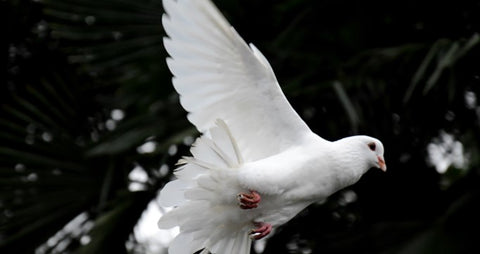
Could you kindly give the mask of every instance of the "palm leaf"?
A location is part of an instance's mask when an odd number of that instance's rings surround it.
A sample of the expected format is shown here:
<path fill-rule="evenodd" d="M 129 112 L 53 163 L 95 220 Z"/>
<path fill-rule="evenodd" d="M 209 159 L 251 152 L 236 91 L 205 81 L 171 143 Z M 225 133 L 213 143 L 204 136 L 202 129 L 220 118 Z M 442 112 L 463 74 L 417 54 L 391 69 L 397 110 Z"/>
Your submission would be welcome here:
<path fill-rule="evenodd" d="M 161 1 L 110 1 L 106 0 L 96 1 L 89 0 L 85 1 L 60 1 L 42 0 L 46 17 L 53 37 L 63 41 L 69 41 L 69 45 L 62 48 L 68 54 L 71 63 L 83 63 L 87 74 L 100 75 L 107 81 L 110 79 L 115 82 L 121 81 L 137 83 L 142 80 L 142 83 L 149 84 L 158 72 L 145 71 L 155 67 L 156 71 L 162 69 L 164 54 L 162 43 L 163 31 L 161 27 Z M 154 65 L 149 67 L 140 65 L 144 62 L 148 62 Z M 137 77 L 143 74 L 143 79 Z"/>

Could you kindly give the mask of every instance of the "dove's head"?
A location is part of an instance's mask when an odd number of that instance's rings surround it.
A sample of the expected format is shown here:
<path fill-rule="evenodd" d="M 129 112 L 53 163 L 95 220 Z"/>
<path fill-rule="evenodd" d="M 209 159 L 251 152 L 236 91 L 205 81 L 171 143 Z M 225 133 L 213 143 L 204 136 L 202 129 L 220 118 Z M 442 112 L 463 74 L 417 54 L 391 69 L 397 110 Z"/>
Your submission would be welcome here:
<path fill-rule="evenodd" d="M 373 167 L 378 168 L 385 172 L 386 170 L 386 164 L 384 158 L 384 148 L 382 142 L 375 138 L 367 136 L 351 136 L 353 137 L 348 137 L 341 140 L 341 144 L 342 143 L 347 146 L 347 153 L 350 153 L 356 161 L 361 163 L 365 166 L 365 170 Z"/>
<path fill-rule="evenodd" d="M 359 139 L 361 148 L 360 148 L 362 152 L 361 153 L 367 158 L 367 162 L 369 167 L 375 167 L 380 169 L 385 172 L 387 168 L 386 165 L 384 158 L 384 148 L 382 142 L 375 138 L 367 136 L 357 136 L 355 137 Z"/>

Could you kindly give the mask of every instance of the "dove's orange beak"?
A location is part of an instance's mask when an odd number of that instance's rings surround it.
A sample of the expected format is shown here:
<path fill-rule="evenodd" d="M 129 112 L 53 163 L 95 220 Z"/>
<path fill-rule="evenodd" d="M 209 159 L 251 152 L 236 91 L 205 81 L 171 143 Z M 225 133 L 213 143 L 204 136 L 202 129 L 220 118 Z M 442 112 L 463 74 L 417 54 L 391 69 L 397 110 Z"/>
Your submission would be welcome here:
<path fill-rule="evenodd" d="M 378 160 L 378 165 L 381 170 L 385 172 L 386 172 L 387 169 L 385 161 L 383 157 L 384 156 L 377 156 Z"/>

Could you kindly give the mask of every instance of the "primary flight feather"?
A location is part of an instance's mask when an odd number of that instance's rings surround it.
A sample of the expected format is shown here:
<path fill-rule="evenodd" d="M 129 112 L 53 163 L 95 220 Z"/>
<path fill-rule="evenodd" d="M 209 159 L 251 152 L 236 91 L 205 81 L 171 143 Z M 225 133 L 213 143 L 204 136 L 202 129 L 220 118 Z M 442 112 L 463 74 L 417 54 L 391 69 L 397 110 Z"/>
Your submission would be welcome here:
<path fill-rule="evenodd" d="M 188 112 L 188 118 L 203 135 L 195 141 L 191 149 L 192 157 L 186 157 L 179 161 L 180 166 L 175 173 L 177 179 L 170 182 L 161 190 L 160 199 L 163 205 L 176 207 L 162 217 L 158 224 L 160 228 L 180 227 L 180 233 L 169 247 L 169 254 L 191 254 L 200 250 L 204 253 L 227 254 L 249 254 L 252 239 L 259 239 L 268 235 L 273 228 L 286 222 L 311 203 L 324 199 L 338 190 L 354 183 L 372 166 L 386 170 L 382 143 L 377 139 L 366 136 L 352 136 L 333 142 L 325 140 L 312 132 L 287 101 L 267 60 L 253 44 L 248 45 L 230 25 L 210 0 L 162 0 L 165 11 L 162 22 L 168 36 L 164 40 L 164 45 L 170 56 L 167 60 L 168 66 L 174 76 L 172 82 L 180 97 L 181 104 Z"/>

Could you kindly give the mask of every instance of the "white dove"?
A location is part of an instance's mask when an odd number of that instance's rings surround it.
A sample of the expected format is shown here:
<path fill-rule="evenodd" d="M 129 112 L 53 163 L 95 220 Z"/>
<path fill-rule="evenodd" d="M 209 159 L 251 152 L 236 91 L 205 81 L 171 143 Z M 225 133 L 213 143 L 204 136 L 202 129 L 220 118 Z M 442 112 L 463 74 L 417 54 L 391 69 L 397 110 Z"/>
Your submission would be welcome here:
<path fill-rule="evenodd" d="M 369 168 L 376 167 L 386 171 L 383 145 L 379 140 L 366 136 L 352 136 L 333 142 L 328 141 L 313 133 L 291 106 L 283 94 L 269 63 L 256 47 L 247 44 L 222 15 L 210 0 L 162 0 L 165 11 L 162 22 L 168 37 L 164 38 L 164 45 L 170 56 L 166 62 L 174 76 L 172 82 L 180 97 L 181 105 L 189 112 L 188 119 L 203 134 L 191 147 L 192 157 L 185 157 L 179 161 L 180 166 L 175 172 L 176 179 L 165 185 L 160 194 L 161 205 L 176 207 L 161 217 L 157 225 L 164 229 L 180 226 L 180 232 L 170 245 L 169 254 L 191 254 L 200 250 L 204 253 L 227 254 L 249 254 L 252 240 L 266 237 L 273 228 L 285 223 L 310 204 L 326 198 L 337 191 L 356 182 Z"/>

